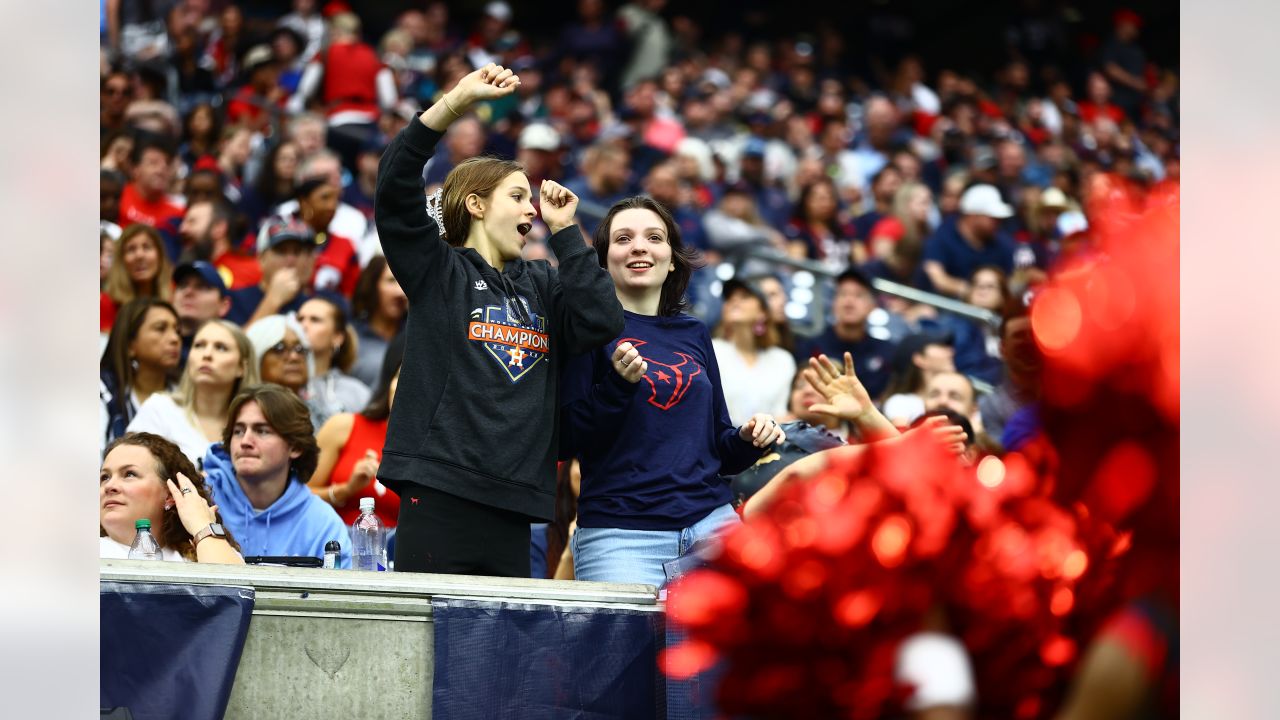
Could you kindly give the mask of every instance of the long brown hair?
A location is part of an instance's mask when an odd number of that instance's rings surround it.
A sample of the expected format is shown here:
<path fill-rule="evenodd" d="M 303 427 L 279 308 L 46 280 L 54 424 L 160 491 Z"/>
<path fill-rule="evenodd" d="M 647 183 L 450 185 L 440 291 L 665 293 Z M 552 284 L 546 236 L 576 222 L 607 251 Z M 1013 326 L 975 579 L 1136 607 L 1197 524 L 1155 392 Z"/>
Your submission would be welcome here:
<path fill-rule="evenodd" d="M 210 488 L 201 474 L 176 444 L 158 435 L 146 432 L 129 432 L 113 441 L 107 446 L 103 454 L 103 460 L 117 447 L 123 445 L 142 447 L 150 453 L 155 464 L 155 470 L 162 483 L 171 479 L 177 484 L 177 474 L 181 473 L 189 479 L 199 494 L 212 506 L 216 504 Z M 160 530 L 156 538 L 161 547 L 174 549 L 189 561 L 196 561 L 196 549 L 191 543 L 192 537 L 181 521 L 176 506 L 169 506 L 163 509 Z M 227 542 L 238 552 L 242 549 L 226 527 Z M 222 524 L 223 520 L 220 512 L 215 511 L 215 522 Z M 100 526 L 100 536 L 106 536 L 105 530 Z"/>
<path fill-rule="evenodd" d="M 233 399 L 229 407 L 227 423 L 224 428 L 222 440 L 224 448 L 230 450 L 233 431 L 241 408 L 250 401 L 257 403 L 271 428 L 284 439 L 292 450 L 300 451 L 300 455 L 290 460 L 290 470 L 304 484 L 308 482 L 317 467 L 319 449 L 315 437 L 309 409 L 293 392 L 282 386 L 271 382 L 245 388 Z"/>
<path fill-rule="evenodd" d="M 100 362 L 100 369 L 110 373 L 115 385 L 109 389 L 116 398 L 121 398 L 121 408 L 127 408 L 129 404 L 125 401 L 133 385 L 135 373 L 129 353 L 129 345 L 137 336 L 151 308 L 156 307 L 162 308 L 172 314 L 175 322 L 178 323 L 178 314 L 172 305 L 165 300 L 154 297 L 140 297 L 130 301 L 121 308 L 113 325 Z"/>
<path fill-rule="evenodd" d="M 173 268 L 169 260 L 160 234 L 153 228 L 144 224 L 136 223 L 130 225 L 123 230 L 114 247 L 112 262 L 105 281 L 105 292 L 118 304 L 124 304 L 137 297 L 154 297 L 165 300 L 171 298 Z M 139 288 L 135 286 L 124 263 L 125 248 L 130 240 L 140 235 L 148 238 L 158 255 L 158 265 L 157 274 L 148 287 Z"/>
<path fill-rule="evenodd" d="M 358 340 L 353 327 L 349 324 L 345 309 L 332 298 L 318 295 L 310 299 L 321 301 L 328 306 L 334 327 L 334 332 L 342 337 L 342 343 L 333 354 L 330 363 L 331 367 L 336 367 L 343 373 L 349 373 L 358 358 Z"/>
<path fill-rule="evenodd" d="M 487 201 L 504 178 L 516 172 L 525 173 L 522 163 L 490 157 L 474 157 L 462 161 L 449 172 L 443 184 L 442 213 L 446 240 L 450 246 L 461 247 L 466 243 L 472 219 L 470 212 L 466 209 L 465 200 L 472 193 Z"/>
<path fill-rule="evenodd" d="M 672 260 L 674 267 L 663 283 L 659 302 L 658 315 L 667 317 L 676 315 L 686 309 L 688 303 L 685 295 L 693 272 L 703 265 L 696 250 L 683 245 L 680 229 L 670 212 L 661 203 L 646 195 L 639 195 L 620 200 L 613 204 L 595 229 L 593 243 L 601 267 L 606 268 L 612 221 L 617 214 L 628 209 L 644 209 L 652 211 L 659 217 L 667 231 L 668 243 L 672 250 Z"/>

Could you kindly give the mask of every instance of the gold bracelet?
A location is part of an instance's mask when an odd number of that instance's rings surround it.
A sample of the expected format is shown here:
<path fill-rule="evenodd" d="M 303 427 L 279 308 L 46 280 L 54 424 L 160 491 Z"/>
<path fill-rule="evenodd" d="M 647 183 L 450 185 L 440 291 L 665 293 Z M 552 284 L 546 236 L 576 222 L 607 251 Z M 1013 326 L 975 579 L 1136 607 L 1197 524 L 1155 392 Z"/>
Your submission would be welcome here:
<path fill-rule="evenodd" d="M 445 104 L 447 109 L 456 117 L 460 118 L 461 114 L 452 107 L 447 98 L 447 93 L 443 94 L 441 100 Z"/>

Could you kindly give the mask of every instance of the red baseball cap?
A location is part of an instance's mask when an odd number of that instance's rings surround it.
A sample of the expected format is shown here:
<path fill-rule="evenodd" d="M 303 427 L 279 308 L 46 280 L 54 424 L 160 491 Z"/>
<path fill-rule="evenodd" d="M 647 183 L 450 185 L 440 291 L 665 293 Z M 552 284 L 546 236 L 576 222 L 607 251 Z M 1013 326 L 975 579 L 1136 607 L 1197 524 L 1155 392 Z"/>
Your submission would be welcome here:
<path fill-rule="evenodd" d="M 892 216 L 886 216 L 875 223 L 870 230 L 868 239 L 873 239 L 883 237 L 887 237 L 896 242 L 900 241 L 905 235 L 905 228 L 901 221 L 897 218 Z"/>

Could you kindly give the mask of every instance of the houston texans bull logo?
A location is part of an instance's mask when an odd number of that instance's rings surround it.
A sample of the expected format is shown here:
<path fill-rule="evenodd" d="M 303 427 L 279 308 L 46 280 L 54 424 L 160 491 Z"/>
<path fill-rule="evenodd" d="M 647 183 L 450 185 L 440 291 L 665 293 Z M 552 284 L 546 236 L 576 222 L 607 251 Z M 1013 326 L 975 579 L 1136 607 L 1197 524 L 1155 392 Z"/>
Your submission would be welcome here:
<path fill-rule="evenodd" d="M 500 306 L 491 305 L 473 309 L 468 327 L 468 339 L 482 343 L 488 353 L 508 375 L 512 383 L 518 382 L 544 358 L 549 350 L 549 340 L 546 330 L 545 318 L 530 311 L 528 302 L 521 296 Z M 511 307 L 510 302 L 521 302 L 532 321 L 532 326 L 524 325 Z"/>
<path fill-rule="evenodd" d="M 673 352 L 679 361 L 674 364 L 663 363 L 641 353 L 650 368 L 642 379 L 652 388 L 648 402 L 652 405 L 665 411 L 679 404 L 691 387 L 693 378 L 702 373 L 702 369 L 693 358 L 683 352 Z M 631 338 L 621 338 L 614 347 L 624 342 L 629 342 L 638 349 L 647 344 L 647 341 Z"/>

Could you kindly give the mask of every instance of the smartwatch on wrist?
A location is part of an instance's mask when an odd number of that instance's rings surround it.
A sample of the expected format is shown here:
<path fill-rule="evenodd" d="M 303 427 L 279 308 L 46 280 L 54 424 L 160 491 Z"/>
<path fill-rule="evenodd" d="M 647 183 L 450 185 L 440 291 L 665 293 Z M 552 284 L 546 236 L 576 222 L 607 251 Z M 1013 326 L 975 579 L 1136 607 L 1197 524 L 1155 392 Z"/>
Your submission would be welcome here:
<path fill-rule="evenodd" d="M 227 534 L 223 527 L 220 523 L 214 522 L 199 531 L 194 535 L 192 540 L 193 546 L 197 546 L 202 540 L 210 537 L 214 537 L 226 540 Z"/>

